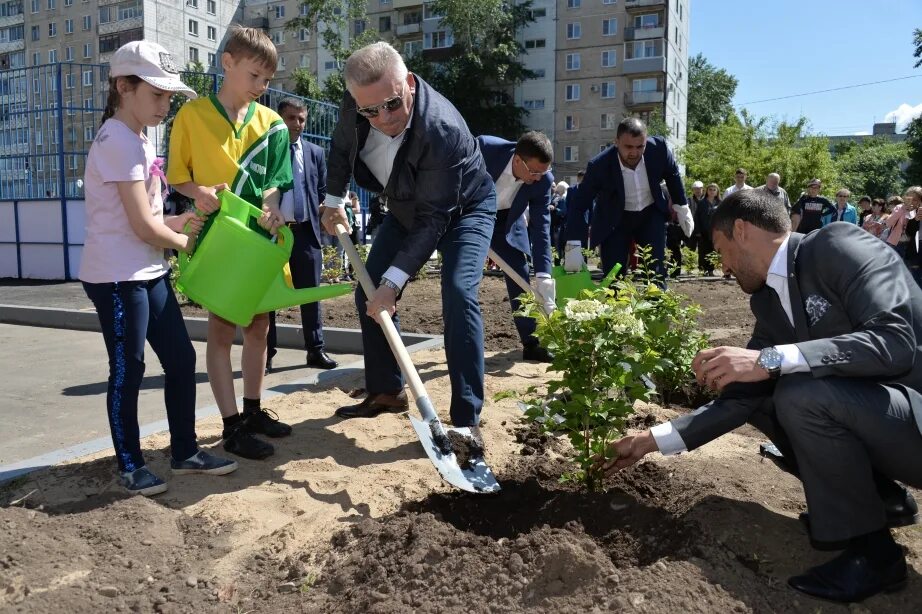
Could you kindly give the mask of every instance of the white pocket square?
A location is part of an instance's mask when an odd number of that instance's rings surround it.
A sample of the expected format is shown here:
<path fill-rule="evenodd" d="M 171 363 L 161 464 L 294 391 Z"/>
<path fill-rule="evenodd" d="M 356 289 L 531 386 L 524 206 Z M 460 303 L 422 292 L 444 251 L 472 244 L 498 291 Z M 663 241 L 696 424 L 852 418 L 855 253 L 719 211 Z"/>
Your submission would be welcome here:
<path fill-rule="evenodd" d="M 823 316 L 831 305 L 830 302 L 821 296 L 814 294 L 807 296 L 805 303 L 805 310 L 808 317 L 808 322 L 810 326 L 814 326 Z"/>

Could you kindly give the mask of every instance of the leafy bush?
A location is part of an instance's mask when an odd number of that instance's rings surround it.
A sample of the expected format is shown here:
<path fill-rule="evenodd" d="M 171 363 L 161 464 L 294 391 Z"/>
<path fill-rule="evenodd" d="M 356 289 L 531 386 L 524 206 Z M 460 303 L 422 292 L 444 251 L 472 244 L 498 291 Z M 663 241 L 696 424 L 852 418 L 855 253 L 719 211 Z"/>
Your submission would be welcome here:
<path fill-rule="evenodd" d="M 681 249 L 684 267 L 689 273 L 693 272 L 700 273 L 698 266 L 698 251 L 687 246 L 683 245 Z"/>
<path fill-rule="evenodd" d="M 321 278 L 323 282 L 330 283 L 337 282 L 345 274 L 343 259 L 338 246 L 330 245 L 322 247 L 322 271 Z"/>

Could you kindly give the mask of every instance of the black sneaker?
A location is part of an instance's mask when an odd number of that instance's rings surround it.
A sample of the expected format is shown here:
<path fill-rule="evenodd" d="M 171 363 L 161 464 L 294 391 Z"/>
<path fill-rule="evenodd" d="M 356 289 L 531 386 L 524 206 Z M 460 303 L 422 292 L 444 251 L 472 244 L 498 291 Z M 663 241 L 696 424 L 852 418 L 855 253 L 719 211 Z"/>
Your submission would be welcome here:
<path fill-rule="evenodd" d="M 245 410 L 242 415 L 244 424 L 251 433 L 262 434 L 274 438 L 289 436 L 292 431 L 292 427 L 280 421 L 278 416 L 270 410 L 263 408 L 250 411 Z"/>
<path fill-rule="evenodd" d="M 546 362 L 553 362 L 554 356 L 550 351 L 538 344 L 524 346 L 523 351 L 523 361 Z"/>
<path fill-rule="evenodd" d="M 226 429 L 222 432 L 223 446 L 226 451 L 248 459 L 259 460 L 266 458 L 274 454 L 274 447 L 270 444 L 260 440 L 253 436 L 245 424 L 241 423 L 230 429 Z"/>

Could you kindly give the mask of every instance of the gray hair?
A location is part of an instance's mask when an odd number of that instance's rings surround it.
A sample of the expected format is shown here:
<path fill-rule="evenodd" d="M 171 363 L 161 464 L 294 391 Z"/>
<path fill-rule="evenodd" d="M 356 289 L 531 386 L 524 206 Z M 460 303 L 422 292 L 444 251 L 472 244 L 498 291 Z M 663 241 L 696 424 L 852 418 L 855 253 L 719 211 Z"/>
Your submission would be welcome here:
<path fill-rule="evenodd" d="M 777 180 L 780 182 L 781 177 L 778 173 L 774 172 L 767 174 L 767 178 L 772 178 Z"/>
<path fill-rule="evenodd" d="M 347 89 L 356 86 L 366 86 L 377 82 L 387 76 L 393 76 L 395 80 L 402 81 L 406 80 L 408 71 L 402 57 L 396 49 L 385 41 L 370 44 L 355 51 L 347 60 L 344 66 L 343 75 Z"/>

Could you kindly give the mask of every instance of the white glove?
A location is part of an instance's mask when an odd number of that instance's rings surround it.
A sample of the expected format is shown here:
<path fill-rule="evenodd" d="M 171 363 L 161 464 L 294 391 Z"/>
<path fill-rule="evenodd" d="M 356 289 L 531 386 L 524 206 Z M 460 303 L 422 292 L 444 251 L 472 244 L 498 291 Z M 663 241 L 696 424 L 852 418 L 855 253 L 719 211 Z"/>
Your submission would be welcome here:
<path fill-rule="evenodd" d="M 689 205 L 672 205 L 674 211 L 677 213 L 678 221 L 686 237 L 691 237 L 694 230 L 694 220 Z"/>
<path fill-rule="evenodd" d="M 556 284 L 554 279 L 549 277 L 540 277 L 536 279 L 537 292 L 539 301 L 542 301 L 545 313 L 550 314 L 556 307 Z"/>
<path fill-rule="evenodd" d="M 585 263 L 581 250 L 582 248 L 580 241 L 568 241 L 565 247 L 564 269 L 567 272 L 573 273 L 581 271 Z"/>

